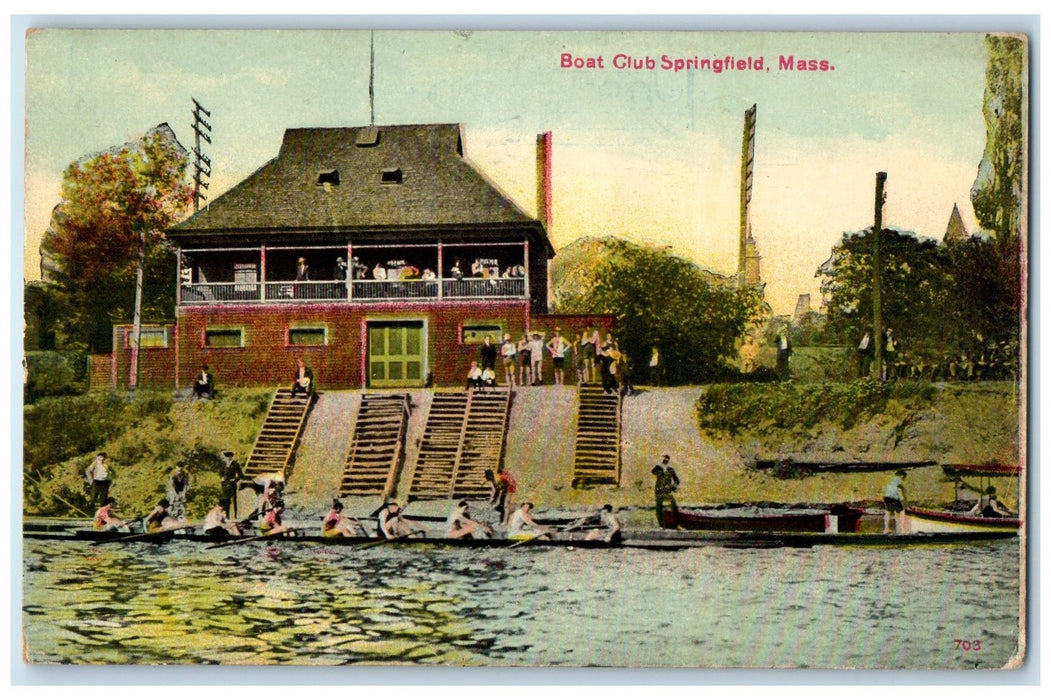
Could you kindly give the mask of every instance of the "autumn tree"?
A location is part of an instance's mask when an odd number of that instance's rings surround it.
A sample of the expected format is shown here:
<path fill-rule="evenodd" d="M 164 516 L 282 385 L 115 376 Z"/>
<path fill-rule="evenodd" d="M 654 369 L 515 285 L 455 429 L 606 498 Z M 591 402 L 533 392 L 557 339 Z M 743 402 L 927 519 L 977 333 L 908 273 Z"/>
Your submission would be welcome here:
<path fill-rule="evenodd" d="M 143 315 L 154 320 L 169 320 L 174 308 L 175 259 L 162 233 L 185 211 L 193 192 L 185 181 L 186 153 L 166 124 L 159 126 L 134 143 L 72 163 L 63 174 L 62 199 L 53 212 L 52 221 L 41 248 L 48 263 L 47 278 L 68 301 L 70 311 L 65 330 L 72 343 L 97 353 L 111 350 L 112 324 L 130 320 L 135 299 L 135 274 L 141 263 L 144 279 Z"/>
<path fill-rule="evenodd" d="M 761 314 L 762 302 L 757 289 L 740 289 L 730 284 L 712 284 L 710 275 L 694 264 L 665 250 L 634 245 L 621 240 L 609 239 L 606 243 L 608 254 L 591 275 L 590 284 L 583 285 L 581 293 L 567 300 L 557 311 L 567 313 L 609 313 L 617 317 L 615 336 L 621 350 L 628 355 L 634 378 L 641 382 L 650 381 L 648 364 L 653 346 L 659 350 L 664 381 L 674 384 L 702 382 L 718 377 L 736 354 L 735 342 Z"/>

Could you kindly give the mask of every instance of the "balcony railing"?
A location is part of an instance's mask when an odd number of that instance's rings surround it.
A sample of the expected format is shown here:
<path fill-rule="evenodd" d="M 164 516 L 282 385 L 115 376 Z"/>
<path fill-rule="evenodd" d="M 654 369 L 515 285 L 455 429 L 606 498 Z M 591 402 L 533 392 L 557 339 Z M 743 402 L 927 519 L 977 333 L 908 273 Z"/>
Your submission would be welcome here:
<path fill-rule="evenodd" d="M 185 305 L 203 304 L 256 302 L 281 303 L 304 303 L 318 301 L 376 302 L 393 300 L 525 298 L 527 294 L 525 278 L 470 278 L 464 279 L 402 280 L 395 281 L 375 280 L 353 280 L 349 298 L 347 282 L 339 280 L 313 281 L 286 281 L 259 283 L 229 282 L 182 284 L 180 302 Z"/>

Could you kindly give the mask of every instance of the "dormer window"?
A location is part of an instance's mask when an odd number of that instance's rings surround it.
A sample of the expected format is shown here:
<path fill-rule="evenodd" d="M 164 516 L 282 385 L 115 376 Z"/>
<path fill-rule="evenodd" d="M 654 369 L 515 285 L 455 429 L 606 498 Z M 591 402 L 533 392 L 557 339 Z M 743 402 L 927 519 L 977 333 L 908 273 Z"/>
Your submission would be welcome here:
<path fill-rule="evenodd" d="M 381 182 L 384 184 L 401 184 L 403 181 L 403 174 L 401 168 L 396 168 L 392 169 L 386 169 L 381 172 Z"/>
<path fill-rule="evenodd" d="M 317 179 L 317 184 L 323 186 L 329 187 L 330 186 L 338 186 L 340 183 L 340 178 L 338 169 L 332 169 L 334 170 L 320 172 Z"/>

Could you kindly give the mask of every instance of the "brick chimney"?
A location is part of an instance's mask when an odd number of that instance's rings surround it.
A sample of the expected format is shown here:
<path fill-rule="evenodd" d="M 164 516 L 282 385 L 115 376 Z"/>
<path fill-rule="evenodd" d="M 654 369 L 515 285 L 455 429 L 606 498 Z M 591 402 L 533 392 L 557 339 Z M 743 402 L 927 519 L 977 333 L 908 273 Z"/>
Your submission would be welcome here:
<path fill-rule="evenodd" d="M 551 166 L 552 132 L 548 131 L 537 136 L 536 166 L 537 170 L 537 215 L 546 229 L 550 229 L 552 209 Z"/>

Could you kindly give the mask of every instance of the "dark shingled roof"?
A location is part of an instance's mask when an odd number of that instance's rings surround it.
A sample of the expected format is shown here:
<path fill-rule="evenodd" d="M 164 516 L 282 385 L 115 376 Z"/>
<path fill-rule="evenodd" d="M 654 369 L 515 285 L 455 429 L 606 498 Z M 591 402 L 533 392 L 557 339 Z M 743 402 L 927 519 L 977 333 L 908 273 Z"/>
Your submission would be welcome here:
<path fill-rule="evenodd" d="M 279 155 L 196 214 L 171 229 L 171 234 L 205 234 L 244 231 L 342 230 L 437 226 L 526 224 L 543 231 L 538 221 L 526 214 L 463 157 L 461 127 L 456 123 L 367 127 L 286 129 Z M 319 185 L 319 175 L 333 181 L 338 170 L 338 184 Z M 386 171 L 387 177 L 401 182 L 383 182 Z"/>

